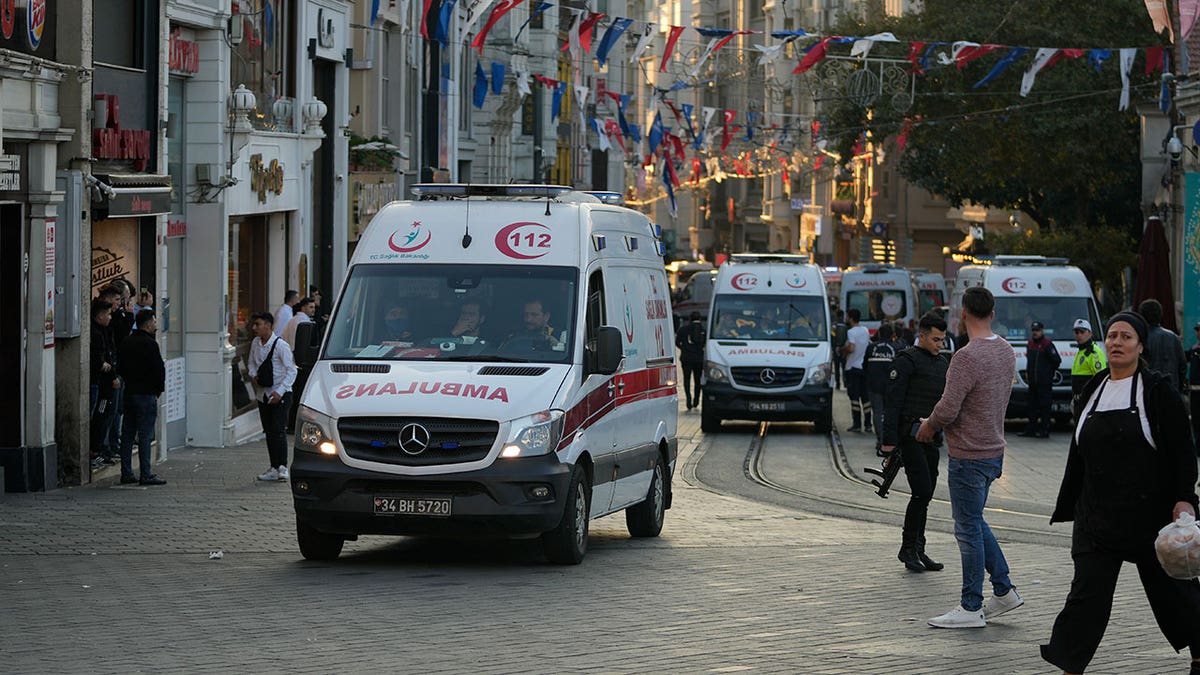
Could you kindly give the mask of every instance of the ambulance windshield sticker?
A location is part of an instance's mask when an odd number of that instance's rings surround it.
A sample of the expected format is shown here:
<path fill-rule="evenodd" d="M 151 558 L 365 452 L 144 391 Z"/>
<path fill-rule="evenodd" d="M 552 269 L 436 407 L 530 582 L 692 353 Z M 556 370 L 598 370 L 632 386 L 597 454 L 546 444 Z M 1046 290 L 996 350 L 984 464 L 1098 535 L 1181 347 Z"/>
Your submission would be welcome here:
<path fill-rule="evenodd" d="M 900 296 L 894 295 L 889 295 L 881 300 L 881 308 L 885 315 L 892 316 L 898 316 L 903 308 L 903 302 Z"/>
<path fill-rule="evenodd" d="M 730 282 L 733 288 L 740 291 L 746 291 L 753 290 L 758 285 L 758 277 L 754 274 L 745 272 L 734 275 Z"/>
<path fill-rule="evenodd" d="M 516 222 L 505 226 L 498 231 L 495 237 L 495 246 L 505 256 L 518 260 L 532 260 L 543 257 L 550 252 L 552 241 L 552 235 L 549 227 L 541 223 L 533 222 Z"/>
<path fill-rule="evenodd" d="M 793 272 L 788 275 L 785 281 L 786 285 L 791 288 L 798 289 L 804 288 L 808 281 L 797 272 Z"/>
<path fill-rule="evenodd" d="M 416 259 L 429 260 L 429 254 L 418 252 L 430 243 L 432 236 L 431 230 L 419 221 L 413 221 L 410 226 L 396 230 L 389 237 L 387 242 L 388 248 L 393 252 L 374 254 L 368 257 L 372 260 Z"/>

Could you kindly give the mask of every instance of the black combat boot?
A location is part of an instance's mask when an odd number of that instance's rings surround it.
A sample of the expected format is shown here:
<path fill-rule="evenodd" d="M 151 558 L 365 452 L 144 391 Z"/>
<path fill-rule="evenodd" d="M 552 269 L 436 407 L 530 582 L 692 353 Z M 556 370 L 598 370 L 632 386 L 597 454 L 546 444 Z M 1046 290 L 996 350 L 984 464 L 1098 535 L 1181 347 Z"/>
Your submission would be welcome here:
<path fill-rule="evenodd" d="M 918 550 L 915 546 L 902 546 L 897 557 L 905 566 L 908 570 L 916 572 L 922 572 L 926 569 L 920 557 Z"/>
<path fill-rule="evenodd" d="M 944 569 L 944 564 L 937 562 L 925 554 L 925 540 L 923 527 L 916 547 L 918 557 L 926 570 L 931 571 L 940 571 Z"/>

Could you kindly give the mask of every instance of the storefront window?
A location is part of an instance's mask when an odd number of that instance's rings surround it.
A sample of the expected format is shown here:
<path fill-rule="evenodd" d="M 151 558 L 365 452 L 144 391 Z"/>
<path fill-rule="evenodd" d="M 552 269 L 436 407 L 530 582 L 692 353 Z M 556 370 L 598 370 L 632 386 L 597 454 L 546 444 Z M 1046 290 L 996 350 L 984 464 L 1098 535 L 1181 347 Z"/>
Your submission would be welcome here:
<path fill-rule="evenodd" d="M 256 97 L 256 109 L 249 115 L 252 126 L 261 130 L 293 132 L 295 113 L 294 91 L 295 84 L 294 61 L 292 55 L 294 47 L 293 8 L 289 0 L 236 0 L 233 21 L 240 21 L 242 40 L 232 49 L 231 70 L 231 89 L 244 84 Z"/>
<path fill-rule="evenodd" d="M 250 328 L 250 315 L 255 312 L 272 311 L 267 298 L 267 268 L 263 261 L 268 260 L 266 218 L 254 217 L 230 223 L 229 237 L 228 296 L 230 305 L 228 330 L 230 343 L 236 350 L 231 381 L 232 391 L 232 412 L 235 416 L 255 409 L 252 390 L 247 381 L 249 375 L 247 368 L 250 344 L 253 338 Z"/>
<path fill-rule="evenodd" d="M 108 0 L 102 4 L 97 2 L 93 14 L 93 45 L 95 62 L 129 68 L 144 68 L 143 46 L 138 38 L 142 35 L 144 8 L 142 0 Z"/>

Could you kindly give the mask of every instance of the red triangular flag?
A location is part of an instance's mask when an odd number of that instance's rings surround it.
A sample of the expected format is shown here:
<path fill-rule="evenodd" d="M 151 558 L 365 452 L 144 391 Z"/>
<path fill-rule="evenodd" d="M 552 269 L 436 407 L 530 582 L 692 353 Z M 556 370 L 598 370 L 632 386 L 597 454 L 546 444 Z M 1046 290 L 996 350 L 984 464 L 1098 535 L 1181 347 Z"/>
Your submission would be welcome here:
<path fill-rule="evenodd" d="M 676 43 L 685 27 L 677 26 L 672 26 L 669 33 L 661 62 L 659 68 L 659 72 L 664 72 L 668 62 L 674 50 Z"/>

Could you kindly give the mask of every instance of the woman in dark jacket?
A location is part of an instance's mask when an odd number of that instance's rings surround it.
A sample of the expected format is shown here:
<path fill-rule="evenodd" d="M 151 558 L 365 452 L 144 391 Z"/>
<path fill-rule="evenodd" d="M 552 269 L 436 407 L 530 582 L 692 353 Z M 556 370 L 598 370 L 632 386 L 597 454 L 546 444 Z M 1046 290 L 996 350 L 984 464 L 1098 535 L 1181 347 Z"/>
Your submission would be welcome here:
<path fill-rule="evenodd" d="M 1122 311 L 1108 321 L 1105 343 L 1110 367 L 1092 377 L 1076 404 L 1077 426 L 1071 443 L 1064 477 L 1051 522 L 1074 521 L 1071 552 L 1075 572 L 1066 603 L 1055 622 L 1049 644 L 1041 646 L 1042 658 L 1069 673 L 1082 673 L 1094 655 L 1107 626 L 1118 576 L 1123 562 L 1134 563 L 1160 629 L 1175 650 L 1190 649 L 1193 673 L 1200 673 L 1200 581 L 1170 579 L 1156 559 L 1154 543 L 1158 530 L 1183 513 L 1197 513 L 1197 462 L 1182 401 L 1165 377 L 1148 369 L 1141 358 L 1149 327 L 1139 315 Z"/>

